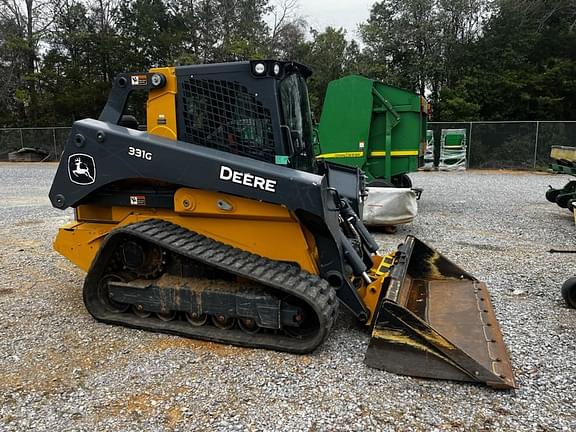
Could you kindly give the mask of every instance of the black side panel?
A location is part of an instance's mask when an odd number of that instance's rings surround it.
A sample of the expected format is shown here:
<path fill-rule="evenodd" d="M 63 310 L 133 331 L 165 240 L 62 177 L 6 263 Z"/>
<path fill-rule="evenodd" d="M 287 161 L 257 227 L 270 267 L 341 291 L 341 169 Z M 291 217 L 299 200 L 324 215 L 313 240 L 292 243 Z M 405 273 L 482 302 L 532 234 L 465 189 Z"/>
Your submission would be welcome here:
<path fill-rule="evenodd" d="M 75 122 L 64 151 L 49 195 L 53 205 L 62 209 L 75 206 L 98 189 L 117 181 L 131 179 L 151 179 L 182 186 L 217 191 L 277 204 L 282 204 L 293 210 L 301 209 L 326 219 L 324 203 L 326 191 L 325 181 L 323 177 L 183 142 L 170 140 L 91 119 Z"/>
<path fill-rule="evenodd" d="M 49 194 L 52 204 L 57 208 L 63 209 L 92 201 L 106 186 L 131 179 L 140 180 L 145 179 L 178 186 L 216 191 L 285 206 L 299 215 L 308 215 L 306 223 L 310 224 L 313 219 L 318 226 L 311 230 L 322 245 L 320 259 L 321 276 L 326 277 L 337 272 L 342 284 L 336 295 L 360 318 L 365 317 L 366 312 L 355 290 L 348 282 L 339 219 L 339 210 L 335 205 L 333 195 L 327 186 L 327 177 L 296 170 L 180 141 L 174 141 L 92 119 L 85 119 L 74 124 Z"/>
<path fill-rule="evenodd" d="M 174 196 L 176 188 L 143 187 L 143 186 L 121 183 L 113 186 L 100 189 L 89 197 L 89 204 L 104 206 L 143 206 L 147 207 L 173 209 L 174 207 Z"/>
<path fill-rule="evenodd" d="M 363 216 L 363 207 L 360 194 L 363 192 L 363 185 L 360 184 L 362 174 L 359 169 L 336 164 L 330 163 L 324 161 L 321 170 L 328 178 L 328 183 L 329 187 L 336 189 L 341 197 L 347 199 L 351 207 L 361 220 Z"/>

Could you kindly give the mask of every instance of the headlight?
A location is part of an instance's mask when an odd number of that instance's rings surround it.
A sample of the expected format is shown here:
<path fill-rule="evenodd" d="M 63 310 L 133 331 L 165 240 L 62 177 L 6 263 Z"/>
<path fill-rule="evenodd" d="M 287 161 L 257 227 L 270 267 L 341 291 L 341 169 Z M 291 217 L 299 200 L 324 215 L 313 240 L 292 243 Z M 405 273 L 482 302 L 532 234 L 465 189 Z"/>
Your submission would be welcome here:
<path fill-rule="evenodd" d="M 256 63 L 254 67 L 254 72 L 258 75 L 262 75 L 265 73 L 266 69 L 265 64 L 263 63 Z"/>
<path fill-rule="evenodd" d="M 279 75 L 280 73 L 280 65 L 277 63 L 275 63 L 273 67 L 273 71 L 274 75 Z"/>

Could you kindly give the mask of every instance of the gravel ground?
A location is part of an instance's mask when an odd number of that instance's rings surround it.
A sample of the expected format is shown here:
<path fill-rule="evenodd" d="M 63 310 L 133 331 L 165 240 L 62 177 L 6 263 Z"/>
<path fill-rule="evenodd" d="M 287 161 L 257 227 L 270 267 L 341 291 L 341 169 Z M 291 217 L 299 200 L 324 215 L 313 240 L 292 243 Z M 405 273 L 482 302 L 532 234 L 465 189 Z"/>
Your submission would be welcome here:
<path fill-rule="evenodd" d="M 84 430 L 88 431 L 153 430 L 576 430 L 576 311 L 566 308 L 560 297 L 560 283 L 576 274 L 574 255 L 550 255 L 549 247 L 575 249 L 575 226 L 570 214 L 543 199 L 547 185 L 562 186 L 570 177 L 523 173 L 485 172 L 413 174 L 414 184 L 425 188 L 416 220 L 393 235 L 377 234 L 377 239 L 384 249 L 393 249 L 406 234 L 413 234 L 439 250 L 488 284 L 520 388 L 509 392 L 491 390 L 483 386 L 403 377 L 367 368 L 362 361 L 370 335 L 343 313 L 328 340 L 314 354 L 302 356 L 231 347 L 95 323 L 84 308 L 80 294 L 84 274 L 50 248 L 58 227 L 72 215 L 51 208 L 47 195 L 56 164 L 0 164 L 0 388 L 0 431 L 35 430 Z"/>

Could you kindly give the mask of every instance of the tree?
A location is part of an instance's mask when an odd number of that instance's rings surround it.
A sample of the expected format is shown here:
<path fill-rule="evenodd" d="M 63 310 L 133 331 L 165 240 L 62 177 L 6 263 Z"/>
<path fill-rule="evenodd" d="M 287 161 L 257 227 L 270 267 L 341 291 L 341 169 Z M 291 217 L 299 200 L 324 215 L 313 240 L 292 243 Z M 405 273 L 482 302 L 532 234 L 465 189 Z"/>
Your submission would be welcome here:
<path fill-rule="evenodd" d="M 386 82 L 393 85 L 415 90 L 421 95 L 425 95 L 428 87 L 438 85 L 432 79 L 435 75 L 434 70 L 439 67 L 437 61 L 441 58 L 440 35 L 440 28 L 438 14 L 437 2 L 433 0 L 385 0 L 373 5 L 368 22 L 360 26 L 360 33 L 366 46 L 366 51 L 372 63 L 372 77 Z"/>
<path fill-rule="evenodd" d="M 98 16 L 84 4 L 73 0 L 66 0 L 59 4 L 50 35 L 46 40 L 51 47 L 43 58 L 39 75 L 43 84 L 42 103 L 42 123 L 51 125 L 66 124 L 81 118 L 97 115 L 106 98 L 109 82 L 102 79 L 109 74 L 109 63 L 103 64 L 98 53 L 100 46 L 99 24 Z"/>
<path fill-rule="evenodd" d="M 269 38 L 267 42 L 268 49 L 266 53 L 268 57 L 273 57 L 290 59 L 301 58 L 304 54 L 306 39 L 306 21 L 297 15 L 299 5 L 297 0 L 279 0 L 269 8 L 269 14 L 271 17 L 271 26 Z"/>
<path fill-rule="evenodd" d="M 49 4 L 32 0 L 0 0 L 0 19 L 6 27 L 5 39 L 11 52 L 11 63 L 10 68 L 13 78 L 17 84 L 15 95 L 21 110 L 29 121 L 36 122 L 38 118 L 38 101 L 39 85 L 36 73 L 39 59 L 38 50 L 39 42 L 51 24 L 53 17 L 48 12 Z"/>
<path fill-rule="evenodd" d="M 347 74 L 360 74 L 415 91 L 432 99 L 435 120 L 530 119 L 576 119 L 576 2 L 572 0 L 380 0 L 371 7 L 369 19 L 360 25 L 361 44 L 348 38 L 343 29 L 327 28 L 322 31 L 308 28 L 306 23 L 298 14 L 298 0 L 67 0 L 0 0 L 0 124 L 6 126 L 67 125 L 79 118 L 97 116 L 105 101 L 113 78 L 118 72 L 144 70 L 154 66 L 205 63 L 268 57 L 299 61 L 310 66 L 315 73 L 308 82 L 313 111 L 319 115 L 328 82 Z"/>
<path fill-rule="evenodd" d="M 137 0 L 120 5 L 117 22 L 117 30 L 120 36 L 120 44 L 124 58 L 124 64 L 130 66 L 135 70 L 146 70 L 152 67 L 162 66 L 174 64 L 175 60 L 180 53 L 180 44 L 181 32 L 180 23 L 168 9 L 163 0 Z"/>
<path fill-rule="evenodd" d="M 0 73 L 3 78 L 0 84 L 0 125 L 10 125 L 14 118 L 24 118 L 25 114 L 23 101 L 22 89 L 24 84 L 23 79 L 26 72 L 26 66 L 23 60 L 22 51 L 25 47 L 20 27 L 12 20 L 5 17 L 0 17 Z"/>
<path fill-rule="evenodd" d="M 507 0 L 502 0 L 484 27 L 482 36 L 469 49 L 470 59 L 461 70 L 458 78 L 443 90 L 440 103 L 442 119 L 458 120 L 462 119 L 483 120 L 522 120 L 568 119 L 576 117 L 576 74 L 576 35 L 571 30 L 573 16 L 570 8 L 550 8 L 549 2 L 543 1 L 532 2 L 528 5 Z M 474 115 L 470 114 L 470 102 L 476 107 Z M 458 99 L 466 101 L 469 105 L 458 103 Z"/>
<path fill-rule="evenodd" d="M 92 30 L 93 50 L 91 54 L 96 61 L 95 62 L 98 66 L 99 73 L 102 81 L 107 82 L 111 81 L 115 74 L 122 70 L 125 58 L 120 36 L 117 29 L 117 24 L 119 17 L 119 0 L 88 0 L 87 6 L 92 24 Z"/>
<path fill-rule="evenodd" d="M 340 78 L 344 73 L 346 66 L 346 54 L 348 43 L 345 36 L 345 32 L 342 28 L 336 29 L 332 27 L 327 27 L 322 33 L 315 30 L 310 30 L 313 40 L 309 42 L 302 58 L 297 60 L 299 60 L 311 67 L 314 73 L 308 81 L 309 92 L 312 111 L 317 115 L 320 114 L 324 97 L 328 83 L 333 80 Z"/>
<path fill-rule="evenodd" d="M 271 10 L 267 0 L 219 0 L 219 7 L 222 30 L 222 41 L 219 52 L 219 61 L 242 60 L 253 58 L 263 57 L 265 53 L 265 45 L 268 39 L 268 27 L 264 20 L 264 16 Z"/>
<path fill-rule="evenodd" d="M 435 106 L 435 115 L 441 115 L 440 93 L 445 86 L 452 86 L 454 80 L 462 75 L 462 68 L 476 61 L 469 53 L 470 46 L 481 37 L 483 24 L 490 12 L 490 0 L 384 0 L 373 5 L 369 20 L 360 26 L 360 32 L 365 45 L 363 67 L 368 76 L 387 83 L 409 89 L 429 98 Z"/>

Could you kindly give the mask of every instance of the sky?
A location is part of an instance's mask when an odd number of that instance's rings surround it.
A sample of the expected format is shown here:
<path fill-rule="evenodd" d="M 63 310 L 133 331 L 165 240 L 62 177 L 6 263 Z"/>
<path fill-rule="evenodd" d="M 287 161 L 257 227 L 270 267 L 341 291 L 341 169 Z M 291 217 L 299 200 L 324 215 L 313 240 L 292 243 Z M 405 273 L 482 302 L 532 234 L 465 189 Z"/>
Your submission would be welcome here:
<path fill-rule="evenodd" d="M 342 27 L 347 31 L 347 35 L 349 39 L 358 38 L 356 33 L 358 24 L 368 19 L 371 6 L 376 1 L 372 0 L 300 0 L 299 14 L 303 16 L 307 21 L 308 25 L 322 31 L 328 26 L 332 26 L 337 28 Z"/>

